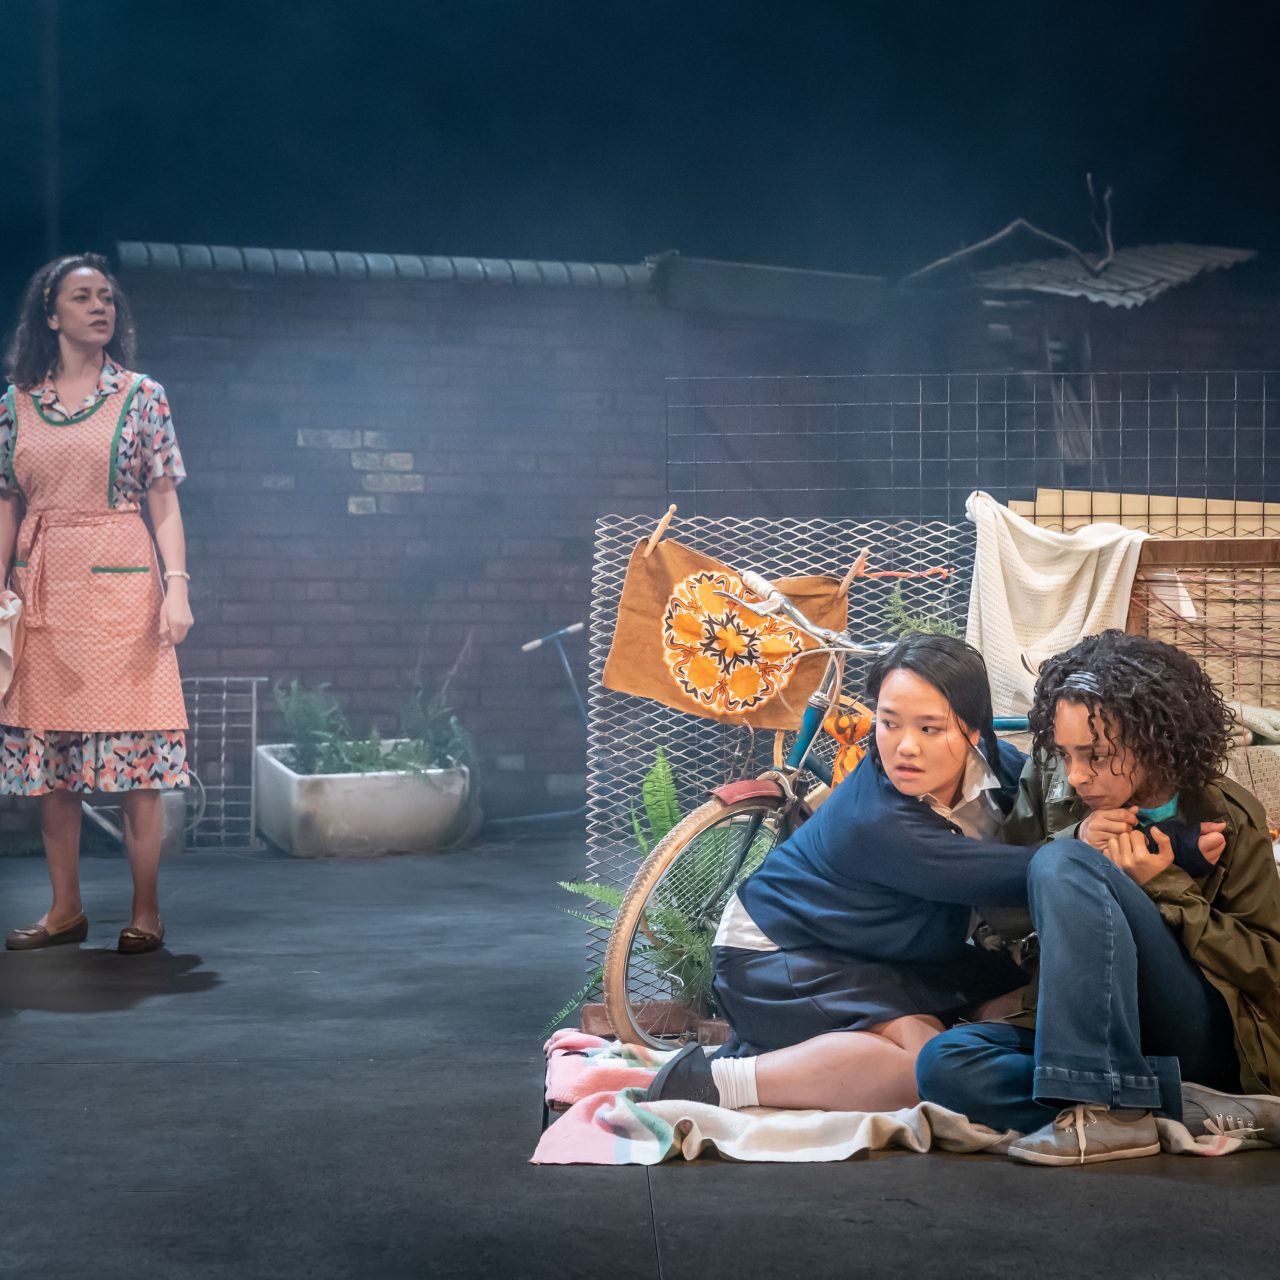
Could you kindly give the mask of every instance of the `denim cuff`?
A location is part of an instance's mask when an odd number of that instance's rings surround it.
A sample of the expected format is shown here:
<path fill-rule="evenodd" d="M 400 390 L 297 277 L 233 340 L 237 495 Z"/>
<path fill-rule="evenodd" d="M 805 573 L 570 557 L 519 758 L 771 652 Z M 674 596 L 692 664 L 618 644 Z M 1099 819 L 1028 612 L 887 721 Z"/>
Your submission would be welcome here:
<path fill-rule="evenodd" d="M 1049 1067 L 1035 1068 L 1033 1085 L 1035 1101 L 1047 1105 L 1066 1103 L 1090 1103 L 1101 1106 L 1152 1111 L 1177 1119 L 1181 1119 L 1181 1094 L 1180 1075 L 1176 1058 L 1147 1058 L 1153 1074 L 1122 1076 L 1104 1072 L 1080 1071 Z"/>

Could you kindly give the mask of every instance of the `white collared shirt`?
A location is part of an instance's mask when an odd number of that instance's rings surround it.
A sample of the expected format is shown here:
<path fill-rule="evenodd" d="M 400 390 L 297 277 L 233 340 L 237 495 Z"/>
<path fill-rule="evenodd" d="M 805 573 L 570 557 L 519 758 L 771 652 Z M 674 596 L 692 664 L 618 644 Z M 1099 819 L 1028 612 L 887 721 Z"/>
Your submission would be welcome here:
<path fill-rule="evenodd" d="M 960 828 L 965 835 L 971 838 L 988 841 L 997 838 L 1002 822 L 1002 815 L 992 793 L 999 788 L 1000 782 L 984 757 L 974 748 L 970 748 L 958 796 L 954 804 L 948 808 L 928 793 L 920 798 L 937 814 Z"/>

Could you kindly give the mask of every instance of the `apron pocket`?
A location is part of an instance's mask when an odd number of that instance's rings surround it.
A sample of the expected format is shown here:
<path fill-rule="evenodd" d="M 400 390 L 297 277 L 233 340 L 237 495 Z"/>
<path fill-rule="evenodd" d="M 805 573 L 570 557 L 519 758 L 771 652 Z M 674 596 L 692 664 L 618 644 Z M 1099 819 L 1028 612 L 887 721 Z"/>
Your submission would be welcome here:
<path fill-rule="evenodd" d="M 92 565 L 90 572 L 91 616 L 96 627 L 108 635 L 133 635 L 147 631 L 154 625 L 155 585 L 152 567 L 144 565 L 104 565 Z"/>

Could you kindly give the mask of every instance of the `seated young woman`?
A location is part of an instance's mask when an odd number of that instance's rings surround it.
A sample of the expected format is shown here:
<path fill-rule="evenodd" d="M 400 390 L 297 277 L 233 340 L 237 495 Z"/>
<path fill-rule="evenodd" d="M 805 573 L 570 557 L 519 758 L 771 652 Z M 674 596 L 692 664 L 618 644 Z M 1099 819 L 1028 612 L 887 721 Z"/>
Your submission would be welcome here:
<path fill-rule="evenodd" d="M 979 652 L 951 637 L 912 635 L 875 662 L 866 685 L 877 715 L 870 753 L 809 821 L 779 845 L 742 885 L 724 912 L 714 947 L 714 995 L 734 1034 L 711 1062 L 697 1045 L 688 1046 L 661 1068 L 648 1093 L 649 1100 L 680 1098 L 736 1108 L 753 1105 L 841 1110 L 894 1110 L 918 1102 L 913 1068 L 919 1048 L 961 1013 L 1026 984 L 1026 975 L 1006 957 L 970 944 L 974 901 L 1025 907 L 1029 849 L 1008 846 L 998 833 L 1014 798 L 1024 755 L 995 737 L 987 672 Z"/>
<path fill-rule="evenodd" d="M 1280 884 L 1264 814 L 1255 798 L 1221 772 L 1234 730 L 1227 708 L 1199 665 L 1174 647 L 1113 630 L 1084 640 L 1043 666 L 1029 717 L 1035 746 L 1006 835 L 1015 840 L 1040 843 L 1028 870 L 1029 907 L 1040 942 L 1038 1001 L 1033 1027 L 991 1022 L 952 1028 L 926 1045 L 918 1060 L 920 1095 L 995 1128 L 1028 1134 L 1009 1148 L 1014 1159 L 1048 1165 L 1086 1163 L 1154 1154 L 1160 1149 L 1155 1114 L 1180 1119 L 1194 1134 L 1245 1130 L 1280 1144 L 1280 1100 L 1268 1096 L 1280 1083 Z"/>

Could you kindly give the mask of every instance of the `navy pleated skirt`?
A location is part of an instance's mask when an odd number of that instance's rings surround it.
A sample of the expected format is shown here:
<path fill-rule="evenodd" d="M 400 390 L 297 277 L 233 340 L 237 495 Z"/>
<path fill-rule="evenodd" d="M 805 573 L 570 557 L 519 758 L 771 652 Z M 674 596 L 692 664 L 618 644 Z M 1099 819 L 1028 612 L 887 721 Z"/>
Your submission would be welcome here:
<path fill-rule="evenodd" d="M 975 1005 L 1025 985 L 1029 978 L 1003 953 L 994 953 L 973 945 L 963 945 L 948 962 L 888 963 L 860 959 L 828 948 L 766 952 L 727 947 L 714 948 L 714 993 L 720 1013 L 728 1019 L 734 1034 L 716 1056 L 749 1056 L 800 1043 L 827 1032 L 864 1030 L 897 1017 L 913 1014 L 933 1015 L 947 1026 Z"/>

